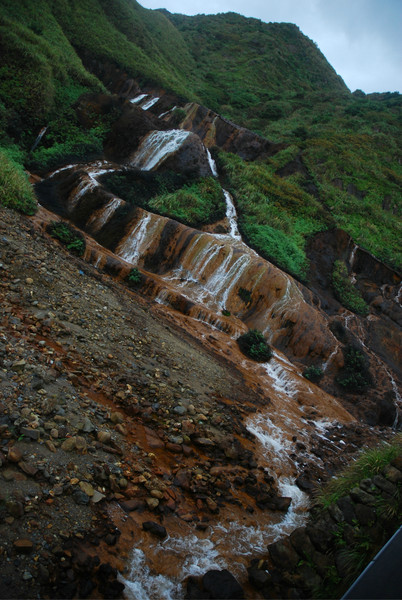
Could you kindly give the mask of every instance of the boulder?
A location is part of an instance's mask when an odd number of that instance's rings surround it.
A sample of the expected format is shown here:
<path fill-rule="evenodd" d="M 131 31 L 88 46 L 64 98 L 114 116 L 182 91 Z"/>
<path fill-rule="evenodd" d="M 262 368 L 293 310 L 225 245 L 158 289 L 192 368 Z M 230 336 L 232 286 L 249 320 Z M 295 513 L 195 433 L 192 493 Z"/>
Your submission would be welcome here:
<path fill-rule="evenodd" d="M 218 600 L 239 600 L 244 599 L 244 592 L 241 586 L 230 572 L 225 569 L 223 570 L 212 570 L 207 572 L 203 577 L 202 581 L 203 587 L 209 594 L 209 598 Z"/>

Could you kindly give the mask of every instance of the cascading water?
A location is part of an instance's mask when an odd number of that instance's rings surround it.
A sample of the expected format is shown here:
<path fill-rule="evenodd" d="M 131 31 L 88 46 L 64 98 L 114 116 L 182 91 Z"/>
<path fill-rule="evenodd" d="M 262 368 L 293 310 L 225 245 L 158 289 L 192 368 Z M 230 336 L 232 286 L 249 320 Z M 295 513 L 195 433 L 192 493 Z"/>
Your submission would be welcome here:
<path fill-rule="evenodd" d="M 105 226 L 105 225 L 111 218 L 116 211 L 124 202 L 121 198 L 113 198 L 103 207 L 97 211 L 94 212 L 88 221 L 86 225 L 91 231 L 92 233 L 96 233 Z"/>
<path fill-rule="evenodd" d="M 192 132 L 182 130 L 170 130 L 166 131 L 151 131 L 142 142 L 140 146 L 132 158 L 131 163 L 134 166 L 146 171 L 154 169 L 160 165 L 166 158 L 178 150 Z"/>
<path fill-rule="evenodd" d="M 216 168 L 216 163 L 213 159 L 209 150 L 209 149 L 206 148 L 206 152 L 208 160 L 213 176 L 217 177 L 218 175 L 217 166 Z"/>
<path fill-rule="evenodd" d="M 159 101 L 159 97 L 155 97 L 153 98 L 152 98 L 148 101 L 140 106 L 145 111 L 149 110 L 149 109 Z"/>
<path fill-rule="evenodd" d="M 235 207 L 233 203 L 233 200 L 229 192 L 225 190 L 223 190 L 226 202 L 226 216 L 228 220 L 230 228 L 229 235 L 237 240 L 241 240 L 241 236 L 238 228 L 237 219 L 237 215 Z"/>
<path fill-rule="evenodd" d="M 148 97 L 148 94 L 141 94 L 129 101 L 133 104 L 138 104 L 142 101 L 147 97 Z"/>

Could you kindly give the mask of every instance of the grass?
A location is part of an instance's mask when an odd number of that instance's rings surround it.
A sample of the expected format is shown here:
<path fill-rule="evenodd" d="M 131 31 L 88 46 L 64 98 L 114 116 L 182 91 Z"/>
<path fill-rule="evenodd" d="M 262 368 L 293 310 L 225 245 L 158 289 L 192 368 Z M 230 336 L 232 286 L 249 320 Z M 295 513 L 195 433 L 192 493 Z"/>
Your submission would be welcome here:
<path fill-rule="evenodd" d="M 318 501 L 323 507 L 327 507 L 334 503 L 343 496 L 347 495 L 354 487 L 359 486 L 360 481 L 367 478 L 371 478 L 375 475 L 380 474 L 384 467 L 401 454 L 402 450 L 402 436 L 398 435 L 393 443 L 383 443 L 380 447 L 364 450 L 355 462 L 339 473 L 337 477 L 332 479 L 326 484 L 322 488 L 317 498 Z"/>
<path fill-rule="evenodd" d="M 174 192 L 159 195 L 151 199 L 148 204 L 150 210 L 177 220 L 192 227 L 198 227 L 204 224 L 212 223 L 224 217 L 225 215 L 226 206 L 221 186 L 217 180 L 211 177 L 201 179 L 185 185 L 180 189 Z"/>
<path fill-rule="evenodd" d="M 13 153 L 1 148 L 0 149 L 0 204 L 7 207 L 28 215 L 33 215 L 37 209 L 37 205 L 31 184 L 29 183 L 28 178 L 22 166 L 15 161 L 12 157 Z"/>

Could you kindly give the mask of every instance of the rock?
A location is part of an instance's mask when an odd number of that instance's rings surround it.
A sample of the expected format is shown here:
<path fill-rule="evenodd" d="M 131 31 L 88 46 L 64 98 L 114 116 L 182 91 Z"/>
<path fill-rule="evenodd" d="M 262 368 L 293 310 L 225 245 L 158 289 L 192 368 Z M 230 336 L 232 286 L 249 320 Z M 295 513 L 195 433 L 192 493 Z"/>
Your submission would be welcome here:
<path fill-rule="evenodd" d="M 19 538 L 21 539 L 14 540 L 13 545 L 15 549 L 18 553 L 24 554 L 28 554 L 32 551 L 34 546 L 33 542 L 29 539 L 25 538 Z"/>
<path fill-rule="evenodd" d="M 387 465 L 383 470 L 383 473 L 386 479 L 395 484 L 400 483 L 402 482 L 402 472 L 398 469 L 391 465 Z"/>
<path fill-rule="evenodd" d="M 147 522 L 143 522 L 142 527 L 144 531 L 148 531 L 152 534 L 162 539 L 166 537 L 167 533 L 166 528 L 159 524 L 155 522 L 151 521 L 145 521 Z"/>
<path fill-rule="evenodd" d="M 272 578 L 267 569 L 264 568 L 260 568 L 259 561 L 257 558 L 252 563 L 250 567 L 247 568 L 248 576 L 249 581 L 252 586 L 260 590 L 267 586 L 271 581 Z M 260 565 L 263 567 L 264 565 Z"/>
<path fill-rule="evenodd" d="M 5 507 L 7 511 L 11 516 L 15 518 L 19 518 L 23 516 L 24 514 L 24 508 L 23 503 L 14 499 L 10 499 L 5 502 Z"/>
<path fill-rule="evenodd" d="M 123 423 L 125 419 L 125 416 L 120 412 L 112 412 L 110 416 L 110 420 L 115 424 Z"/>
<path fill-rule="evenodd" d="M 91 500 L 93 504 L 96 504 L 102 501 L 106 496 L 100 492 L 96 490 L 94 490 Z"/>
<path fill-rule="evenodd" d="M 380 475 L 375 475 L 372 479 L 373 482 L 376 487 L 382 491 L 392 496 L 397 492 L 397 487 L 390 481 L 386 479 Z"/>
<path fill-rule="evenodd" d="M 22 450 L 16 446 L 12 446 L 8 451 L 7 457 L 9 461 L 16 463 L 20 462 L 22 460 L 23 454 Z"/>
<path fill-rule="evenodd" d="M 299 562 L 300 558 L 290 543 L 288 539 L 285 538 L 274 543 L 268 546 L 268 550 L 271 558 L 274 563 L 279 569 L 288 570 L 293 570 Z"/>
<path fill-rule="evenodd" d="M 80 436 L 76 436 L 76 439 L 75 446 L 78 452 L 83 453 L 85 453 L 87 449 L 87 443 L 84 437 Z"/>
<path fill-rule="evenodd" d="M 37 474 L 38 470 L 34 465 L 32 465 L 25 461 L 19 461 L 18 465 L 24 473 L 32 477 L 33 477 Z"/>
<path fill-rule="evenodd" d="M 187 469 L 182 469 L 178 471 L 177 472 L 173 482 L 176 486 L 181 488 L 185 490 L 189 490 L 191 485 L 191 480 L 192 478 L 191 471 Z"/>
<path fill-rule="evenodd" d="M 215 600 L 241 600 L 245 598 L 243 589 L 234 577 L 228 570 L 224 569 L 225 570 L 210 570 L 203 576 L 202 581 L 204 589 L 210 594 L 210 598 Z"/>
<path fill-rule="evenodd" d="M 211 498 L 207 497 L 206 499 L 205 497 L 205 501 L 209 510 L 213 513 L 217 513 L 219 512 L 219 508 L 216 502 Z"/>
<path fill-rule="evenodd" d="M 135 499 L 127 500 L 125 501 L 120 503 L 121 507 L 127 512 L 129 512 L 137 510 L 141 510 L 145 509 L 145 502 L 141 500 L 134 498 Z"/>
<path fill-rule="evenodd" d="M 100 431 L 97 433 L 97 437 L 98 441 L 104 444 L 108 444 L 110 442 L 111 438 L 111 433 L 106 431 Z"/>
<path fill-rule="evenodd" d="M 373 506 L 376 504 L 377 500 L 375 496 L 366 492 L 360 488 L 354 487 L 350 492 L 350 496 L 353 501 L 357 503 L 367 504 L 369 506 Z"/>
<path fill-rule="evenodd" d="M 80 481 L 79 484 L 80 489 L 88 496 L 91 497 L 94 495 L 94 489 L 92 486 L 92 485 L 85 481 Z"/>
<path fill-rule="evenodd" d="M 148 506 L 151 510 L 157 508 L 159 505 L 159 501 L 157 498 L 149 497 L 145 499 Z"/>
<path fill-rule="evenodd" d="M 27 427 L 22 427 L 20 431 L 21 431 L 21 434 L 28 438 L 33 440 L 36 441 L 38 440 L 40 436 L 40 432 L 38 429 L 34 429 Z"/>
<path fill-rule="evenodd" d="M 83 432 L 88 433 L 92 433 L 95 429 L 94 425 L 93 424 L 88 417 L 85 417 L 83 423 L 82 423 L 80 428 Z"/>
<path fill-rule="evenodd" d="M 354 505 L 349 496 L 346 496 L 339 499 L 336 504 L 341 511 L 346 522 L 351 525 L 356 516 L 354 509 Z"/>
<path fill-rule="evenodd" d="M 164 498 L 164 494 L 162 491 L 155 489 L 154 489 L 150 491 L 150 495 L 155 498 L 157 498 L 160 500 Z"/>
<path fill-rule="evenodd" d="M 79 490 L 75 490 L 72 495 L 73 498 L 76 504 L 81 505 L 88 505 L 90 501 L 90 497 L 82 490 L 81 489 Z"/>
<path fill-rule="evenodd" d="M 74 437 L 69 437 L 71 438 L 67 438 L 63 443 L 62 442 L 61 449 L 66 452 L 70 452 L 75 448 L 76 444 L 76 438 Z"/>
<path fill-rule="evenodd" d="M 175 407 L 174 408 L 173 410 L 176 414 L 183 415 L 187 413 L 187 410 L 185 406 L 179 405 Z"/>

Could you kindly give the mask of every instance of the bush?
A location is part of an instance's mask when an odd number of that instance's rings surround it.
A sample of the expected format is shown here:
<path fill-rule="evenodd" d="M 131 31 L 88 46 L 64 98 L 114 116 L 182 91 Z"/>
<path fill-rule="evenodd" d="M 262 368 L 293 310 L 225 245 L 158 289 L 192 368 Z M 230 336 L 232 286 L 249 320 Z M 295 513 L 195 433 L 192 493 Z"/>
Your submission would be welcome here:
<path fill-rule="evenodd" d="M 314 366 L 313 365 L 308 367 L 303 371 L 303 376 L 307 379 L 315 383 L 316 382 L 320 381 L 324 373 L 322 369 L 320 367 Z"/>
<path fill-rule="evenodd" d="M 366 316 L 369 312 L 369 308 L 359 292 L 353 285 L 349 279 L 347 269 L 345 263 L 337 259 L 334 264 L 332 275 L 332 283 L 335 294 L 336 297 L 343 306 L 359 315 Z"/>
<path fill-rule="evenodd" d="M 32 187 L 22 166 L 13 160 L 5 149 L 0 149 L 0 204 L 7 207 L 32 216 L 37 210 L 37 205 Z"/>
<path fill-rule="evenodd" d="M 127 276 L 126 279 L 130 287 L 137 287 L 141 284 L 143 280 L 143 275 L 136 267 L 132 269 L 131 270 Z"/>
<path fill-rule="evenodd" d="M 360 348 L 350 345 L 343 350 L 345 363 L 340 373 L 336 379 L 337 383 L 348 391 L 357 393 L 363 391 L 368 387 L 373 385 L 373 382 L 371 374 L 369 370 L 369 365 L 367 357 Z"/>
<path fill-rule="evenodd" d="M 85 250 L 86 245 L 84 236 L 70 225 L 64 222 L 53 222 L 49 224 L 47 229 L 51 236 L 57 239 L 71 252 L 79 256 L 82 256 Z"/>
<path fill-rule="evenodd" d="M 249 330 L 248 332 L 240 336 L 237 340 L 238 345 L 243 354 L 256 361 L 265 362 L 269 360 L 272 356 L 272 351 L 261 332 L 257 330 Z"/>

